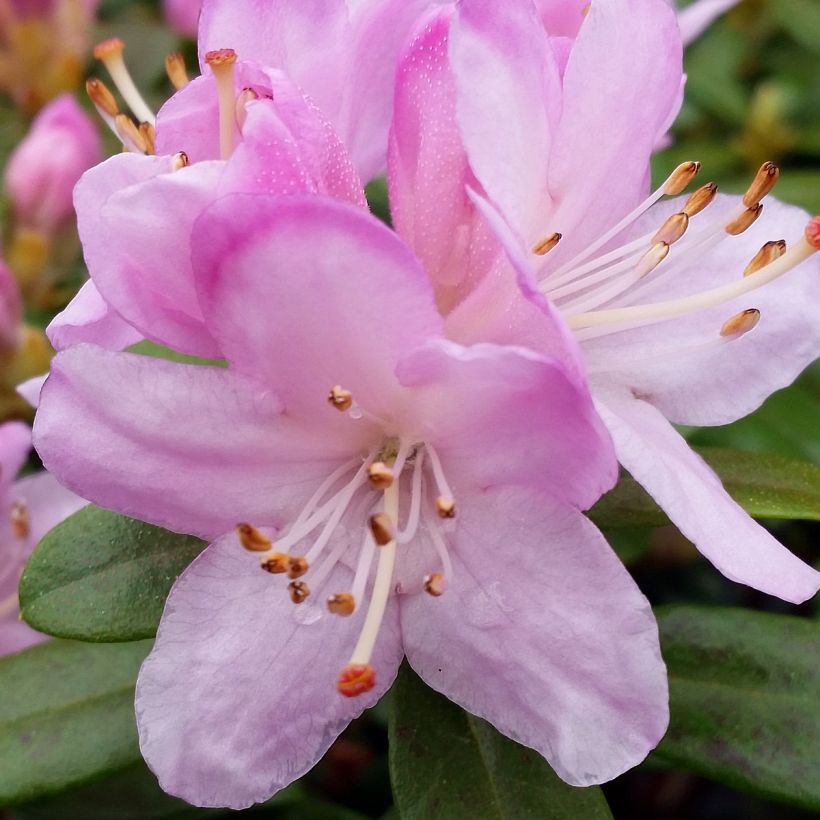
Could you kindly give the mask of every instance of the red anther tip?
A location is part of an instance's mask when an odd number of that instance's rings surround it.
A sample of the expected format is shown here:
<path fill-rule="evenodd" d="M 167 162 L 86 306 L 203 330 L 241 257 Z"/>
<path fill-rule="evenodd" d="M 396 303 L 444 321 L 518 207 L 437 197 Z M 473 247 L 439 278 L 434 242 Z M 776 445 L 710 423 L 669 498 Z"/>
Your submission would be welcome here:
<path fill-rule="evenodd" d="M 369 691 L 374 688 L 376 681 L 376 673 L 374 668 L 367 664 L 348 664 L 340 673 L 336 686 L 339 693 L 346 697 L 356 697 Z"/>
<path fill-rule="evenodd" d="M 208 51 L 205 56 L 205 62 L 212 66 L 219 66 L 236 62 L 237 55 L 234 49 L 228 48 Z"/>
<path fill-rule="evenodd" d="M 820 250 L 820 216 L 814 216 L 809 222 L 805 230 L 805 236 L 810 245 L 817 250 Z"/>

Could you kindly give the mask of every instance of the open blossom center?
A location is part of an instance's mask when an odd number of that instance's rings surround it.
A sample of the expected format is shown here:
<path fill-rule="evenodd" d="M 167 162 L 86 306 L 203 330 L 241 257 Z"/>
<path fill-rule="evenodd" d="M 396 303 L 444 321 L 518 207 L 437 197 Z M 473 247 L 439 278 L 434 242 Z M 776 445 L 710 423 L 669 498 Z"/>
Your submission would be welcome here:
<path fill-rule="evenodd" d="M 237 529 L 244 548 L 260 553 L 262 570 L 289 576 L 287 588 L 292 601 L 299 605 L 312 595 L 323 595 L 330 614 L 347 617 L 366 604 L 367 609 L 359 638 L 336 684 L 339 693 L 353 697 L 374 688 L 377 672 L 370 664 L 393 584 L 397 551 L 412 542 L 423 526 L 438 555 L 429 573 L 419 580 L 419 587 L 435 598 L 443 594 L 453 574 L 447 540 L 456 512 L 456 502 L 435 447 L 431 443 L 385 432 L 363 458 L 353 458 L 333 470 L 315 491 L 295 520 L 273 541 L 251 524 L 240 524 Z M 333 386 L 328 395 L 328 405 L 356 420 L 365 419 L 378 425 L 382 422 L 357 405 L 352 395 L 341 386 Z M 346 559 L 355 569 L 351 588 L 342 590 L 326 588 L 326 581 L 337 564 Z M 353 547 L 338 531 L 344 518 L 348 529 L 359 529 L 359 547 Z M 311 545 L 303 555 L 297 547 L 307 543 Z"/>

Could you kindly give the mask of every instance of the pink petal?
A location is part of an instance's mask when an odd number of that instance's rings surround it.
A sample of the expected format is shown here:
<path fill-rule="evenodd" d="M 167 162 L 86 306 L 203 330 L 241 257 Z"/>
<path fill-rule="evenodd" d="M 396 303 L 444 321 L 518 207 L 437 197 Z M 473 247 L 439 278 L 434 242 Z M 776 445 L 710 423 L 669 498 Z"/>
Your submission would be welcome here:
<path fill-rule="evenodd" d="M 535 4 L 544 26 L 550 37 L 575 38 L 583 21 L 589 5 L 588 0 L 535 0 Z"/>
<path fill-rule="evenodd" d="M 85 499 L 81 498 L 58 483 L 54 476 L 46 472 L 42 471 L 16 481 L 11 489 L 12 497 L 24 502 L 28 510 L 31 528 L 28 538 L 30 545 L 29 554 L 47 532 L 88 503 Z"/>
<path fill-rule="evenodd" d="M 539 487 L 555 498 L 580 507 L 589 507 L 617 481 L 618 467 L 608 434 L 597 416 L 584 383 L 573 377 L 555 360 L 531 353 L 528 349 L 482 344 L 467 348 L 445 341 L 434 341 L 403 358 L 398 371 L 402 383 L 414 389 L 407 410 L 422 438 L 433 441 L 446 465 L 448 475 L 458 496 L 462 489 L 520 482 Z"/>
<path fill-rule="evenodd" d="M 401 600 L 401 626 L 409 662 L 426 682 L 472 713 L 490 721 L 499 731 L 544 755 L 560 777 L 574 785 L 584 786 L 607 781 L 640 762 L 662 737 L 668 722 L 666 673 L 659 649 L 657 629 L 650 606 L 599 532 L 575 510 L 530 490 L 498 488 L 467 497 L 460 511 L 453 552 L 454 578 L 440 599 L 418 594 Z"/>
<path fill-rule="evenodd" d="M 48 374 L 47 373 L 29 379 L 16 386 L 15 390 L 31 407 L 36 409 L 38 407 L 40 394 Z"/>
<path fill-rule="evenodd" d="M 192 38 L 196 37 L 198 20 L 200 11 L 201 0 L 163 0 L 162 7 L 166 22 L 179 33 Z"/>
<path fill-rule="evenodd" d="M 201 301 L 210 327 L 231 365 L 274 383 L 288 410 L 312 415 L 321 423 L 333 424 L 325 398 L 330 388 L 337 384 L 352 392 L 356 401 L 376 415 L 393 412 L 398 385 L 393 369 L 400 357 L 419 344 L 441 333 L 441 323 L 424 270 L 396 235 L 375 218 L 355 208 L 322 198 L 297 196 L 277 198 L 233 195 L 219 200 L 196 224 L 193 245 Z"/>
<path fill-rule="evenodd" d="M 322 428 L 314 429 L 281 414 L 281 403 L 269 389 L 222 368 L 178 364 L 135 354 L 115 353 L 82 344 L 58 354 L 43 390 L 35 424 L 35 445 L 47 468 L 64 484 L 98 505 L 175 530 L 209 537 L 226 532 L 242 521 L 276 525 L 296 515 L 318 483 L 362 446 L 352 427 L 346 439 L 330 438 Z"/>
<path fill-rule="evenodd" d="M 717 18 L 736 5 L 740 0 L 697 0 L 678 13 L 678 20 L 684 45 L 687 45 L 699 37 Z"/>
<path fill-rule="evenodd" d="M 306 772 L 319 760 L 347 723 L 380 698 L 392 683 L 402 656 L 395 596 L 390 600 L 372 662 L 377 671 L 377 688 L 356 698 L 345 698 L 335 691 L 335 678 L 348 661 L 363 620 L 364 608 L 348 618 L 330 616 L 310 600 L 296 607 L 288 598 L 285 581 L 259 570 L 258 557 L 245 553 L 233 535 L 212 543 L 180 577 L 169 597 L 154 649 L 143 665 L 137 685 L 136 707 L 142 753 L 166 791 L 199 806 L 227 806 L 238 809 L 264 800 Z M 328 579 L 327 590 L 349 589 L 353 573 L 340 563 Z"/>
<path fill-rule="evenodd" d="M 4 494 L 10 483 L 14 479 L 27 458 L 32 445 L 31 430 L 25 423 L 12 421 L 0 425 L 0 495 Z"/>
<path fill-rule="evenodd" d="M 614 439 L 619 461 L 660 505 L 678 528 L 726 577 L 794 603 L 800 603 L 814 595 L 820 587 L 820 574 L 792 554 L 746 514 L 727 494 L 717 476 L 686 443 L 659 412 L 651 405 L 628 394 L 610 392 L 603 395 L 595 402 Z"/>
<path fill-rule="evenodd" d="M 815 255 L 781 278 L 753 292 L 717 306 L 671 320 L 583 342 L 591 378 L 602 386 L 622 385 L 634 390 L 677 424 L 720 425 L 739 419 L 757 408 L 773 392 L 790 384 L 806 366 L 820 356 L 820 325 L 806 306 L 820 304 L 820 257 Z M 651 303 L 682 297 L 739 280 L 747 263 L 767 240 L 785 238 L 789 244 L 801 239 L 809 217 L 804 211 L 767 197 L 763 216 L 740 237 L 728 237 L 702 257 L 692 256 L 688 262 L 685 240 L 673 247 L 667 263 L 660 267 L 652 280 L 626 298 L 614 301 L 611 306 Z M 739 338 L 729 340 L 719 337 L 721 325 L 732 316 L 748 307 L 761 310 L 761 320 L 755 329 Z M 658 227 L 667 216 L 680 210 L 683 198 L 654 207 L 635 229 L 637 235 Z M 700 218 L 718 223 L 741 207 L 738 197 L 719 197 Z M 689 231 L 703 230 L 694 223 Z"/>

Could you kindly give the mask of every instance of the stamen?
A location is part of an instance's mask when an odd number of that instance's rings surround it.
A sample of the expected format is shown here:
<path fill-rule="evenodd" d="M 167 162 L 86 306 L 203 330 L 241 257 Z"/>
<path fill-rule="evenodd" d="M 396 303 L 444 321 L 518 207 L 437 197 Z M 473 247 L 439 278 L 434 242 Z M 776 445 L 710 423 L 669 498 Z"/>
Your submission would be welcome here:
<path fill-rule="evenodd" d="M 322 483 L 307 503 L 297 518 L 291 526 L 291 530 L 298 528 L 313 515 L 318 504 L 325 495 L 334 485 L 339 480 L 347 473 L 360 463 L 358 459 L 352 459 L 343 464 L 331 473 Z"/>
<path fill-rule="evenodd" d="M 154 126 L 147 122 L 144 122 L 139 125 L 139 133 L 142 135 L 146 145 L 146 153 L 153 155 L 155 154 L 155 130 Z"/>
<path fill-rule="evenodd" d="M 336 684 L 338 692 L 347 697 L 355 697 L 365 693 L 374 688 L 376 681 L 376 676 L 375 669 L 368 664 L 356 664 L 350 663 L 341 672 Z"/>
<path fill-rule="evenodd" d="M 86 90 L 87 94 L 101 115 L 106 115 L 111 118 L 117 116 L 120 112 L 119 108 L 113 95 L 106 85 L 99 79 L 95 77 L 91 77 L 86 82 Z"/>
<path fill-rule="evenodd" d="M 425 510 L 424 517 L 425 525 L 441 562 L 445 578 L 453 579 L 454 572 L 447 545 L 442 534 L 439 521 L 433 518 Z"/>
<path fill-rule="evenodd" d="M 356 568 L 351 594 L 355 602 L 363 600 L 363 598 L 372 563 L 377 547 L 371 535 L 369 528 L 366 527 Z"/>
<path fill-rule="evenodd" d="M 112 38 L 97 45 L 94 49 L 94 57 L 101 60 L 106 67 L 116 87 L 138 120 L 156 124 L 156 117 L 145 101 L 134 83 L 123 58 L 124 44 L 120 38 Z"/>
<path fill-rule="evenodd" d="M 293 581 L 288 584 L 288 589 L 292 602 L 296 604 L 299 604 L 305 601 L 310 595 L 310 589 L 307 584 L 301 581 Z"/>
<path fill-rule="evenodd" d="M 123 114 L 119 114 L 114 119 L 117 134 L 126 146 L 128 150 L 138 153 L 147 153 L 148 146 L 144 136 L 139 129 L 127 115 Z"/>
<path fill-rule="evenodd" d="M 683 207 L 682 212 L 687 214 L 690 218 L 696 215 L 702 211 L 713 202 L 718 191 L 718 187 L 714 182 L 710 182 L 702 186 L 692 193 Z"/>
<path fill-rule="evenodd" d="M 11 506 L 9 518 L 14 537 L 21 539 L 29 537 L 31 527 L 30 514 L 27 505 L 22 500 L 15 500 Z"/>
<path fill-rule="evenodd" d="M 444 519 L 453 519 L 456 515 L 456 506 L 453 498 L 445 496 L 438 496 L 435 503 L 438 516 Z"/>
<path fill-rule="evenodd" d="M 417 531 L 420 519 L 422 495 L 422 479 L 423 475 L 422 470 L 425 450 L 421 448 L 417 454 L 413 469 L 411 495 L 411 504 L 406 524 L 404 529 L 397 533 L 396 539 L 398 543 L 403 544 L 407 543 L 412 540 Z"/>
<path fill-rule="evenodd" d="M 373 539 L 378 546 L 386 546 L 393 542 L 394 536 L 393 523 L 389 515 L 383 512 L 372 515 L 369 519 L 368 522 Z"/>
<path fill-rule="evenodd" d="M 449 499 L 454 499 L 454 495 L 445 477 L 439 456 L 433 445 L 427 443 L 425 449 L 429 452 L 433 474 L 437 487 L 439 496 Z"/>
<path fill-rule="evenodd" d="M 673 244 L 681 238 L 688 228 L 689 222 L 689 217 L 684 211 L 676 214 L 671 215 L 654 235 L 650 241 L 651 245 L 662 242 L 668 245 Z"/>
<path fill-rule="evenodd" d="M 698 161 L 686 161 L 677 166 L 667 179 L 662 187 L 665 195 L 670 196 L 675 196 L 682 193 L 699 172 L 702 164 Z"/>
<path fill-rule="evenodd" d="M 242 545 L 247 551 L 265 552 L 269 550 L 272 545 L 272 540 L 251 524 L 247 523 L 242 523 L 237 525 L 236 530 Z"/>
<path fill-rule="evenodd" d="M 394 472 L 382 461 L 372 463 L 368 467 L 368 482 L 373 489 L 382 491 L 387 489 L 392 485 L 394 478 Z"/>
<path fill-rule="evenodd" d="M 231 156 L 234 146 L 234 135 L 236 127 L 235 108 L 235 92 L 234 69 L 237 57 L 234 49 L 222 49 L 208 52 L 205 56 L 205 61 L 211 68 L 217 85 L 220 119 L 220 148 L 222 160 L 227 159 Z"/>
<path fill-rule="evenodd" d="M 241 132 L 244 127 L 247 116 L 247 104 L 260 98 L 258 94 L 253 88 L 244 88 L 237 97 L 235 107 L 235 115 L 237 124 Z"/>
<path fill-rule="evenodd" d="M 305 557 L 299 556 L 291 556 L 288 558 L 287 571 L 288 577 L 292 579 L 296 579 L 306 574 L 310 566 Z"/>
<path fill-rule="evenodd" d="M 751 184 L 743 196 L 743 204 L 750 208 L 758 204 L 774 187 L 780 175 L 780 171 L 777 165 L 772 162 L 764 162 L 760 168 Z"/>
<path fill-rule="evenodd" d="M 759 270 L 781 256 L 786 252 L 786 244 L 785 240 L 779 240 L 766 242 L 745 268 L 743 275 L 745 277 Z"/>
<path fill-rule="evenodd" d="M 444 577 L 441 573 L 435 572 L 428 575 L 424 578 L 424 591 L 435 597 L 440 597 L 445 592 L 444 581 Z"/>
<path fill-rule="evenodd" d="M 284 553 L 276 552 L 266 557 L 261 563 L 261 568 L 266 571 L 272 574 L 285 574 L 288 570 L 289 560 L 289 556 Z"/>
<path fill-rule="evenodd" d="M 533 247 L 532 252 L 540 256 L 544 256 L 556 246 L 562 238 L 562 234 L 554 232 L 538 243 Z"/>
<path fill-rule="evenodd" d="M 647 275 L 651 272 L 669 255 L 670 245 L 664 241 L 660 241 L 651 247 L 638 262 L 635 268 L 635 277 L 639 279 Z"/>
<path fill-rule="evenodd" d="M 178 152 L 171 157 L 171 170 L 176 171 L 189 166 L 190 162 L 188 155 L 184 152 Z"/>
<path fill-rule="evenodd" d="M 725 227 L 725 232 L 730 235 L 736 236 L 742 233 L 750 227 L 759 217 L 763 210 L 762 202 L 749 207 L 737 217 L 729 222 Z"/>
<path fill-rule="evenodd" d="M 183 55 L 178 52 L 174 52 L 167 55 L 165 59 L 165 69 L 169 80 L 177 91 L 183 88 L 190 82 Z"/>
<path fill-rule="evenodd" d="M 736 338 L 743 335 L 753 329 L 758 323 L 760 319 L 760 311 L 757 309 L 746 309 L 733 316 L 722 325 L 720 332 L 720 337 L 731 337 Z"/>
<path fill-rule="evenodd" d="M 342 592 L 331 595 L 327 600 L 327 606 L 329 611 L 333 614 L 343 616 L 348 616 L 352 615 L 356 608 L 354 596 L 349 593 Z"/>
<path fill-rule="evenodd" d="M 335 385 L 331 389 L 328 396 L 328 401 L 330 405 L 341 412 L 345 412 L 350 409 L 353 403 L 352 393 L 344 389 L 339 385 Z"/>

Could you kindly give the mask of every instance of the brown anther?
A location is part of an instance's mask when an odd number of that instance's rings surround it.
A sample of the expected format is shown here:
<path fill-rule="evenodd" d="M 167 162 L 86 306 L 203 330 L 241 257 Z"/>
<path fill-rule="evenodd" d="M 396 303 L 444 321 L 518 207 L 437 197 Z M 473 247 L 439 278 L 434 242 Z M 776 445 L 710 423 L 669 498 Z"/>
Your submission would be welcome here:
<path fill-rule="evenodd" d="M 213 50 L 206 53 L 205 58 L 205 62 L 213 68 L 211 69 L 217 69 L 223 66 L 232 65 L 236 62 L 237 58 L 236 52 L 231 48 Z"/>
<path fill-rule="evenodd" d="M 563 237 L 561 233 L 554 232 L 536 244 L 532 249 L 533 253 L 541 256 L 545 255 L 555 247 Z"/>
<path fill-rule="evenodd" d="M 376 683 L 376 673 L 374 668 L 368 664 L 348 664 L 340 673 L 336 686 L 339 693 L 346 697 L 355 697 L 373 689 Z"/>
<path fill-rule="evenodd" d="M 780 175 L 780 170 L 773 162 L 767 161 L 762 164 L 751 184 L 743 196 L 743 204 L 750 208 L 756 205 L 773 189 Z"/>
<path fill-rule="evenodd" d="M 266 552 L 272 547 L 272 540 L 250 523 L 241 523 L 236 526 L 236 531 L 242 545 L 247 551 Z"/>
<path fill-rule="evenodd" d="M 424 588 L 427 593 L 435 597 L 439 597 L 444 594 L 445 589 L 444 582 L 444 576 L 440 573 L 436 572 L 428 575 L 424 578 Z"/>
<path fill-rule="evenodd" d="M 701 163 L 697 161 L 686 161 L 677 166 L 665 183 L 663 190 L 664 194 L 668 196 L 675 196 L 681 193 L 687 187 L 697 174 L 701 167 Z"/>
<path fill-rule="evenodd" d="M 653 245 L 660 242 L 670 245 L 677 241 L 683 236 L 687 229 L 689 224 L 689 215 L 683 211 L 670 216 L 652 238 L 650 242 Z"/>
<path fill-rule="evenodd" d="M 151 155 L 155 154 L 155 128 L 150 122 L 144 122 L 139 124 L 139 130 L 143 137 L 147 147 L 146 152 Z"/>
<path fill-rule="evenodd" d="M 143 153 L 147 153 L 148 145 L 143 134 L 130 118 L 124 114 L 120 114 L 115 117 L 115 124 L 117 132 L 126 145 Z"/>
<path fill-rule="evenodd" d="M 814 216 L 809 222 L 806 227 L 805 234 L 806 241 L 816 250 L 820 250 L 820 216 Z"/>
<path fill-rule="evenodd" d="M 393 541 L 393 523 L 390 517 L 385 513 L 379 513 L 372 515 L 369 519 L 369 524 L 375 543 L 379 546 L 385 546 Z"/>
<path fill-rule="evenodd" d="M 755 206 L 750 207 L 739 216 L 734 219 L 725 226 L 726 233 L 733 236 L 739 235 L 749 228 L 757 219 L 763 211 L 763 204 L 758 202 Z"/>
<path fill-rule="evenodd" d="M 435 503 L 437 513 L 440 518 L 449 519 L 455 518 L 456 514 L 456 506 L 455 501 L 453 498 L 446 496 L 438 496 Z"/>
<path fill-rule="evenodd" d="M 89 97 L 96 107 L 106 114 L 112 117 L 116 117 L 120 112 L 117 102 L 112 93 L 108 88 L 103 81 L 95 77 L 90 77 L 86 82 L 86 91 Z"/>
<path fill-rule="evenodd" d="M 272 574 L 285 574 L 288 570 L 289 555 L 282 553 L 274 553 L 261 562 L 261 567 L 262 569 Z"/>
<path fill-rule="evenodd" d="M 718 186 L 713 182 L 709 182 L 696 190 L 691 194 L 682 208 L 682 212 L 687 214 L 691 218 L 705 209 L 715 198 L 718 191 Z"/>
<path fill-rule="evenodd" d="M 786 244 L 785 240 L 778 240 L 766 242 L 757 253 L 746 267 L 743 273 L 744 277 L 756 272 L 769 264 L 781 256 L 786 252 Z"/>
<path fill-rule="evenodd" d="M 328 402 L 339 411 L 344 412 L 350 409 L 353 403 L 353 398 L 351 393 L 343 388 L 339 385 L 335 385 L 331 389 L 328 396 Z"/>
<path fill-rule="evenodd" d="M 760 319 L 760 310 L 752 308 L 744 310 L 733 316 L 722 325 L 720 332 L 721 337 L 739 337 L 753 329 L 758 323 Z"/>
<path fill-rule="evenodd" d="M 665 242 L 657 242 L 639 259 L 635 267 L 635 274 L 640 278 L 646 276 L 651 272 L 665 259 L 669 252 L 670 248 L 669 244 Z"/>
<path fill-rule="evenodd" d="M 23 539 L 29 536 L 31 527 L 30 516 L 27 505 L 23 501 L 17 500 L 12 503 L 10 511 L 9 518 L 13 534 L 17 538 Z"/>
<path fill-rule="evenodd" d="M 189 166 L 190 162 L 188 155 L 184 152 L 178 152 L 171 157 L 171 170 L 176 171 Z"/>
<path fill-rule="evenodd" d="M 95 59 L 105 60 L 108 58 L 122 54 L 124 50 L 125 46 L 124 42 L 119 38 L 114 37 L 103 41 L 95 46 L 93 50 L 93 55 Z"/>
<path fill-rule="evenodd" d="M 387 466 L 384 462 L 374 462 L 368 466 L 367 474 L 369 483 L 372 488 L 378 490 L 386 490 L 390 488 L 394 481 L 394 474 L 391 468 Z"/>
<path fill-rule="evenodd" d="M 306 574 L 309 568 L 309 564 L 305 557 L 299 556 L 289 556 L 287 564 L 287 573 L 289 578 L 294 579 L 298 578 Z"/>
<path fill-rule="evenodd" d="M 291 581 L 288 585 L 288 589 L 292 603 L 299 604 L 305 601 L 310 596 L 310 590 L 307 584 L 301 581 Z"/>
<path fill-rule="evenodd" d="M 247 116 L 247 104 L 258 99 L 260 95 L 252 88 L 244 88 L 237 97 L 236 102 L 236 119 L 238 127 L 242 130 L 244 126 Z"/>
<path fill-rule="evenodd" d="M 189 78 L 183 55 L 178 52 L 174 52 L 167 55 L 165 59 L 165 65 L 166 73 L 172 85 L 178 90 L 185 87 L 189 82 Z"/>
<path fill-rule="evenodd" d="M 355 600 L 353 595 L 349 593 L 337 593 L 327 598 L 327 608 L 333 614 L 343 616 L 351 616 L 355 610 Z"/>

